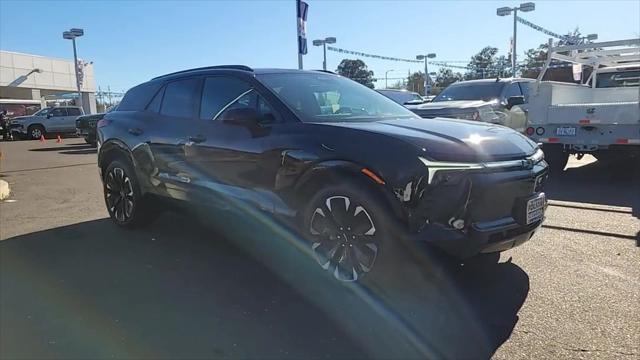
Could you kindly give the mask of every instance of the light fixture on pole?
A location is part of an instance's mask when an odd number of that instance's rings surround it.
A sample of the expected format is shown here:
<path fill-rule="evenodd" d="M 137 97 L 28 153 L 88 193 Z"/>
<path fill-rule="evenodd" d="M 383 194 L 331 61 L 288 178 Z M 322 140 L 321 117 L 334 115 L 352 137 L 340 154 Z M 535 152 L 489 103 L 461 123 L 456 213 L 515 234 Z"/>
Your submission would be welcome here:
<path fill-rule="evenodd" d="M 334 37 L 326 37 L 328 38 L 322 39 L 313 40 L 312 43 L 315 46 L 323 46 L 323 70 L 327 71 L 326 62 L 326 44 L 332 44 L 336 43 L 336 38 Z"/>
<path fill-rule="evenodd" d="M 436 57 L 436 53 L 429 53 L 425 55 L 417 55 L 416 58 L 418 60 L 424 60 L 424 67 L 425 65 L 424 72 L 425 76 L 424 77 L 424 94 L 425 96 L 429 95 L 430 90 L 429 87 L 428 81 L 429 77 L 428 66 L 428 59 L 431 59 Z"/>
<path fill-rule="evenodd" d="M 388 87 L 388 73 L 393 71 L 395 70 L 392 69 L 385 71 L 385 89 L 389 88 Z"/>
<path fill-rule="evenodd" d="M 512 8 L 508 7 L 504 7 L 498 8 L 496 12 L 498 16 L 509 16 L 512 11 L 514 15 L 513 20 L 513 30 L 512 53 L 512 76 L 516 78 L 516 68 L 517 64 L 516 57 L 516 50 L 517 28 L 517 14 L 518 10 L 525 12 L 529 12 L 535 10 L 535 4 L 531 2 L 521 3 L 519 7 L 514 7 Z"/>
<path fill-rule="evenodd" d="M 76 45 L 75 39 L 84 35 L 83 29 L 73 28 L 68 31 L 63 31 L 63 39 L 72 40 L 73 45 L 74 61 L 74 66 L 76 79 L 76 83 L 78 95 L 78 101 L 77 105 L 81 106 L 84 110 L 84 106 L 82 104 L 82 99 L 80 82 L 78 68 L 78 63 Z"/>

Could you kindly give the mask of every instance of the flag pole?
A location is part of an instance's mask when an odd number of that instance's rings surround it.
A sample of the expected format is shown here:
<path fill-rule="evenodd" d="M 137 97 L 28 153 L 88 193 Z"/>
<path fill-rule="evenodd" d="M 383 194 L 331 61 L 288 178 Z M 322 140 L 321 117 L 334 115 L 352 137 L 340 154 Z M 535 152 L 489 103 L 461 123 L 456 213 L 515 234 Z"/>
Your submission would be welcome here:
<path fill-rule="evenodd" d="M 303 69 L 303 59 L 300 47 L 301 25 L 301 12 L 300 14 L 301 7 L 301 3 L 300 5 L 301 0 L 296 0 L 296 30 L 297 38 L 296 36 L 297 42 L 296 40 L 297 45 L 296 47 L 298 55 L 298 69 L 301 70 Z"/>

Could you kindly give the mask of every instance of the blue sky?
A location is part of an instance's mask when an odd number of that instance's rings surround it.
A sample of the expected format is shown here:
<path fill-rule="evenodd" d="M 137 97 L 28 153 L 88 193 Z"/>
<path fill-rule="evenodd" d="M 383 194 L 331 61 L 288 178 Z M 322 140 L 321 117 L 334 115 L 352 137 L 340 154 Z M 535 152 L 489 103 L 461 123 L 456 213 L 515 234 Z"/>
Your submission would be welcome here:
<path fill-rule="evenodd" d="M 157 75 L 186 68 L 219 64 L 244 64 L 254 67 L 297 68 L 296 41 L 295 1 L 108 1 L 14 1 L 0 0 L 0 49 L 55 57 L 72 58 L 71 42 L 62 39 L 61 32 L 74 26 L 84 28 L 86 35 L 78 40 L 79 57 L 94 62 L 97 83 L 104 88 L 108 85 L 114 90 L 124 90 Z M 338 47 L 393 57 L 414 58 L 418 53 L 435 52 L 438 60 L 466 60 L 486 45 L 498 47 L 501 54 L 507 53 L 513 18 L 495 16 L 495 8 L 520 4 L 512 1 L 327 1 L 309 0 L 308 22 L 309 54 L 304 57 L 305 68 L 319 69 L 322 65 L 322 49 L 311 45 L 311 39 L 335 35 Z M 536 11 L 520 14 L 528 20 L 558 33 L 565 33 L 578 26 L 583 34 L 597 33 L 601 41 L 640 37 L 640 1 L 536 1 Z M 384 77 L 384 72 L 393 69 L 389 77 L 404 77 L 409 70 L 419 70 L 423 65 L 364 59 L 377 77 Z M 519 24 L 518 51 L 520 58 L 526 49 L 547 41 L 549 37 Z M 333 71 L 344 55 L 337 53 L 328 52 L 328 68 Z"/>

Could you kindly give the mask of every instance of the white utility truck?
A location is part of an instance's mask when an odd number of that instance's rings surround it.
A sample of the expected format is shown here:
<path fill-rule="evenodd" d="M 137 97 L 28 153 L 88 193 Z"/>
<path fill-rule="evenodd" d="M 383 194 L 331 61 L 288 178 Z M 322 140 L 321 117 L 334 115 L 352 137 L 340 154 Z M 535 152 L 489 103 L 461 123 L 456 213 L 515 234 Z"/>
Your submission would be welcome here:
<path fill-rule="evenodd" d="M 634 167 L 640 165 L 640 39 L 625 40 L 558 47 L 553 47 L 550 40 L 548 55 L 544 66 L 535 82 L 530 84 L 526 134 L 533 140 L 542 144 L 546 159 L 550 166 L 551 171 L 560 172 L 566 165 L 570 154 L 576 154 L 579 158 L 588 153 L 593 155 L 600 161 L 607 163 L 616 163 L 631 161 Z M 574 64 L 574 72 L 581 72 L 584 67 L 591 68 L 591 73 L 584 82 L 577 84 L 542 80 L 554 60 Z"/>

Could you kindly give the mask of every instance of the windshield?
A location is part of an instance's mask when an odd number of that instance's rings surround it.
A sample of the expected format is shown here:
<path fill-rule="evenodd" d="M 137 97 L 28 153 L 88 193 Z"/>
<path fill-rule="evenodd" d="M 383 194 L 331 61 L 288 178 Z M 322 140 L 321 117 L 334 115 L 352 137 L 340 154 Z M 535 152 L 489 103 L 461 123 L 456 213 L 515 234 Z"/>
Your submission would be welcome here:
<path fill-rule="evenodd" d="M 626 71 L 607 73 L 601 73 L 597 74 L 596 88 L 600 88 L 623 87 L 640 86 L 640 70 L 638 71 Z"/>
<path fill-rule="evenodd" d="M 421 96 L 416 93 L 411 92 L 397 91 L 392 91 L 380 90 L 379 92 L 384 95 L 391 99 L 399 104 L 404 104 L 408 102 L 422 102 L 423 100 Z"/>
<path fill-rule="evenodd" d="M 388 98 L 370 89 L 351 80 L 338 76 L 326 74 L 308 72 L 308 73 L 264 74 L 258 75 L 258 79 L 278 95 L 301 120 L 305 122 L 373 121 L 385 119 L 417 117 L 412 112 Z"/>
<path fill-rule="evenodd" d="M 477 83 L 462 83 L 450 86 L 438 95 L 432 102 L 445 101 L 468 100 L 477 100 L 490 101 L 499 98 L 505 83 L 503 82 L 489 82 Z"/>
<path fill-rule="evenodd" d="M 44 108 L 39 111 L 33 114 L 35 116 L 43 116 L 47 115 L 51 108 Z"/>

